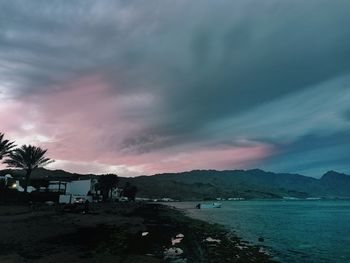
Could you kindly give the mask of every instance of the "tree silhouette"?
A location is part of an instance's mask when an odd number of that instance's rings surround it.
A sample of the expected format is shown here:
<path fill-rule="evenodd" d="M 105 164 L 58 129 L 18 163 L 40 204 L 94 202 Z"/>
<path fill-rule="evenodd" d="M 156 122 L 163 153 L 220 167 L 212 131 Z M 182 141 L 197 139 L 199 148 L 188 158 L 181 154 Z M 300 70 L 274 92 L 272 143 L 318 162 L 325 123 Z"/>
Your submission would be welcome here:
<path fill-rule="evenodd" d="M 3 157 L 7 156 L 16 145 L 14 145 L 14 142 L 10 142 L 9 140 L 4 139 L 4 134 L 0 132 L 0 159 L 1 161 Z"/>
<path fill-rule="evenodd" d="M 135 201 L 136 194 L 138 190 L 139 189 L 135 186 L 130 186 L 132 185 L 128 182 L 126 182 L 125 186 L 122 192 L 122 196 L 127 197 L 129 201 Z"/>
<path fill-rule="evenodd" d="M 26 170 L 24 190 L 27 193 L 27 189 L 30 178 L 32 171 L 39 167 L 46 165 L 54 161 L 52 159 L 45 157 L 47 150 L 42 148 L 30 145 L 24 145 L 19 148 L 15 149 L 8 154 L 9 159 L 7 159 L 3 162 L 10 167 L 20 168 Z"/>
<path fill-rule="evenodd" d="M 109 198 L 109 194 L 111 190 L 117 186 L 119 179 L 117 175 L 113 174 L 107 174 L 99 176 L 99 187 L 101 191 L 103 197 L 103 201 L 105 201 Z"/>

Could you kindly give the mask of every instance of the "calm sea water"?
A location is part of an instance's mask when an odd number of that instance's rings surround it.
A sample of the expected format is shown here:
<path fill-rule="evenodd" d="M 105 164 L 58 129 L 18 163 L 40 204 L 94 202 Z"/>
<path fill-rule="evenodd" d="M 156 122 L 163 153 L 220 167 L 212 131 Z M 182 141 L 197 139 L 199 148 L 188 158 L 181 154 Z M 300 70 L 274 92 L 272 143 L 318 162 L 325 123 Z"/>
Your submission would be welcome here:
<path fill-rule="evenodd" d="M 219 209 L 193 209 L 197 203 L 191 202 L 172 203 L 179 208 L 186 209 L 190 216 L 200 219 L 215 223 L 220 223 L 230 228 L 240 237 L 255 244 L 268 246 L 277 259 L 283 262 L 307 262 L 314 263 L 325 262 L 350 263 L 350 201 L 337 200 L 331 201 L 322 200 L 318 201 L 263 201 L 228 201 L 222 202 L 223 206 Z M 264 237 L 264 243 L 258 241 L 258 237 Z"/>

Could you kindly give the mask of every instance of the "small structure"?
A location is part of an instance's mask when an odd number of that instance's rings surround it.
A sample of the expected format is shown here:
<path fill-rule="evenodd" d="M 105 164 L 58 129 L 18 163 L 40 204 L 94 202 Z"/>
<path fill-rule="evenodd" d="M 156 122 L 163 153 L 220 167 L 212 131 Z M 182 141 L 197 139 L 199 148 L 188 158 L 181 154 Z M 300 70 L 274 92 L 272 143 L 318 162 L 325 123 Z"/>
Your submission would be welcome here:
<path fill-rule="evenodd" d="M 15 179 L 12 175 L 8 174 L 4 175 L 6 176 L 0 176 L 0 183 L 2 186 L 3 187 L 7 189 L 11 189 L 16 190 L 20 192 L 24 192 L 24 188 L 20 185 L 20 181 Z M 29 193 L 37 189 L 33 188 L 35 187 L 30 186 L 28 186 L 27 191 Z"/>
<path fill-rule="evenodd" d="M 5 188 L 12 189 L 16 189 L 17 185 L 16 180 L 11 176 L 13 175 L 7 174 L 4 176 L 0 176 L 0 181 L 1 185 Z"/>
<path fill-rule="evenodd" d="M 78 180 L 64 183 L 64 190 L 60 196 L 59 197 L 59 203 L 71 204 L 74 203 L 84 203 L 87 201 L 92 202 L 94 197 L 98 196 L 98 193 L 94 191 L 96 191 L 95 183 L 96 183 L 94 179 L 89 179 L 85 180 Z M 57 182 L 50 182 L 51 187 L 52 186 L 57 186 Z M 61 191 L 61 188 L 58 188 L 57 191 Z M 62 186 L 58 183 L 58 187 Z"/>
<path fill-rule="evenodd" d="M 68 182 L 58 181 L 49 181 L 48 183 L 47 190 L 49 190 L 51 192 L 58 192 L 65 193 L 66 191 Z"/>
<path fill-rule="evenodd" d="M 64 189 L 62 193 L 59 198 L 59 203 L 64 203 L 68 204 L 75 203 L 83 203 L 87 201 L 92 202 L 97 202 L 102 200 L 102 195 L 101 191 L 99 187 L 99 182 L 98 178 L 93 178 L 91 179 L 85 179 L 72 181 L 64 183 L 64 187 L 57 190 Z M 108 194 L 110 200 L 115 201 L 119 201 L 121 197 L 121 189 L 115 187 L 110 190 Z"/>
<path fill-rule="evenodd" d="M 24 188 L 20 185 L 20 181 L 18 180 L 16 180 L 15 189 L 20 192 L 24 192 Z M 28 186 L 27 189 L 27 193 L 30 193 L 36 190 L 37 189 L 31 186 Z"/>
<path fill-rule="evenodd" d="M 102 201 L 101 178 L 98 176 L 88 176 L 84 177 L 76 177 L 64 178 L 56 177 L 51 180 L 47 177 L 43 178 L 30 180 L 30 184 L 27 188 L 27 192 L 31 193 L 30 197 L 36 200 L 45 201 L 47 200 L 57 202 L 62 204 L 85 203 L 86 201 L 93 202 Z M 24 178 L 14 178 L 11 174 L 8 174 L 0 176 L 0 188 L 12 189 L 19 192 L 24 192 L 23 182 Z M 122 199 L 121 195 L 122 189 L 115 186 L 102 193 L 107 194 L 108 200 L 119 201 Z"/>
<path fill-rule="evenodd" d="M 245 200 L 245 198 L 237 197 L 231 197 L 226 200 L 231 201 L 238 201 Z"/>

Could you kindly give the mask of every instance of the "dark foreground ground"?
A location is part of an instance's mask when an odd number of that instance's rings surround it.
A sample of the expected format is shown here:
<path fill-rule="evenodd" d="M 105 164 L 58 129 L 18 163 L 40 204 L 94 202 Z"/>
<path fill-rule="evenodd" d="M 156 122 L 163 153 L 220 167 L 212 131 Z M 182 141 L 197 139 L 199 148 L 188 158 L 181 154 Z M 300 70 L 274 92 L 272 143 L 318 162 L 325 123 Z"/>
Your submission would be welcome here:
<path fill-rule="evenodd" d="M 273 262 L 267 254 L 261 252 L 261 248 L 249 245 L 220 226 L 189 218 L 179 211 L 166 206 L 155 204 L 146 204 L 115 203 L 111 204 L 98 204 L 93 206 L 89 214 L 63 211 L 54 207 L 41 206 L 35 209 L 24 206 L 16 206 L 0 205 L 0 263 L 35 262 L 55 263 L 62 262 L 70 263 L 77 262 L 113 262 L 134 263 L 173 262 L 179 263 L 188 262 L 215 262 L 219 263 L 232 262 Z"/>

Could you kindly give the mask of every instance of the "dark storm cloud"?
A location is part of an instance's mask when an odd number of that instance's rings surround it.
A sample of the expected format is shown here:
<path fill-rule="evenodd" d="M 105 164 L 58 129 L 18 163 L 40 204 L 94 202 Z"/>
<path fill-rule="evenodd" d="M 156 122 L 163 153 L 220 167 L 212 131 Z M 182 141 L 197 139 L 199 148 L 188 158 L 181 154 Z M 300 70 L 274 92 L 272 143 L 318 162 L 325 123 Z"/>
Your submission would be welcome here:
<path fill-rule="evenodd" d="M 261 163 L 257 164 L 267 169 L 273 168 L 278 171 L 285 172 L 293 171 L 302 174 L 307 174 L 316 177 L 321 177 L 323 173 L 329 170 L 345 170 L 349 169 L 347 164 L 350 162 L 350 157 L 348 154 L 348 150 L 350 146 L 350 135 L 349 130 L 345 132 L 340 132 L 330 135 L 305 135 L 292 143 L 283 145 L 279 154 L 266 159 Z"/>
<path fill-rule="evenodd" d="M 54 96 L 59 91 L 70 89 L 75 81 L 91 76 L 98 76 L 111 92 L 108 96 L 121 98 L 118 103 L 130 97 L 146 98 L 148 103 L 132 102 L 136 107 L 117 113 L 133 123 L 143 122 L 142 129 L 126 134 L 117 147 L 114 138 L 120 138 L 119 134 L 108 134 L 115 151 L 129 151 L 137 153 L 145 153 L 179 146 L 218 145 L 245 146 L 257 143 L 267 143 L 278 149 L 284 147 L 283 136 L 296 143 L 303 135 L 317 136 L 326 130 L 330 133 L 349 128 L 338 122 L 330 127 L 319 121 L 311 128 L 303 114 L 318 120 L 314 108 L 323 113 L 332 108 L 345 122 L 346 110 L 343 101 L 328 91 L 334 87 L 347 96 L 349 92 L 347 84 L 339 80 L 350 72 L 350 31 L 346 28 L 350 23 L 350 1 L 230 1 L 226 0 L 210 1 L 83 1 L 1 1 L 0 6 L 0 76 L 3 92 L 19 100 L 49 96 Z M 322 108 L 324 99 L 329 99 L 326 109 Z M 330 86 L 317 88 L 330 81 Z M 333 122 L 329 116 L 326 121 Z M 315 96 L 318 103 L 313 103 Z"/>
<path fill-rule="evenodd" d="M 346 23 L 347 17 L 343 9 L 329 6 L 318 9 L 309 4 L 296 6 L 291 4 L 276 10 L 263 6 L 259 13 L 248 13 L 246 17 L 232 26 L 220 25 L 220 18 L 212 23 L 217 22 L 217 28 L 205 33 L 201 30 L 193 31 L 192 43 L 195 42 L 194 60 L 198 62 L 200 57 L 207 61 L 213 52 L 218 52 L 213 59 L 207 62 L 196 63 L 185 72 L 179 75 L 179 83 L 173 89 L 174 98 L 169 106 L 173 109 L 180 108 L 179 119 L 186 121 L 181 125 L 192 125 L 200 128 L 209 121 L 245 111 L 262 104 L 278 98 L 307 88 L 323 81 L 345 73 L 349 70 L 350 35 L 346 28 L 338 26 Z M 216 47 L 210 48 L 210 41 L 216 41 Z M 187 88 L 181 90 L 182 84 Z M 178 91 L 181 95 L 177 96 Z"/>
<path fill-rule="evenodd" d="M 139 1 L 130 3 L 122 1 L 49 1 L 26 2 L 22 1 L 2 2 L 1 11 L 1 39 L 2 57 L 7 61 L 23 63 L 28 67 L 19 68 L 22 78 L 29 82 L 19 88 L 30 90 L 44 86 L 40 82 L 47 84 L 52 80 L 57 81 L 97 69 L 105 70 L 111 79 L 119 71 L 127 71 L 126 77 L 137 75 L 147 81 L 145 85 L 158 84 L 165 90 L 162 95 L 170 102 L 170 106 L 183 107 L 185 115 L 216 117 L 247 109 L 253 106 L 346 72 L 349 68 L 350 34 L 344 25 L 350 22 L 346 11 L 350 4 L 343 1 L 310 1 L 306 3 L 288 1 L 283 4 L 272 1 L 265 3 L 254 1 L 224 1 L 212 2 L 180 1 L 181 5 L 165 1 Z"/>

